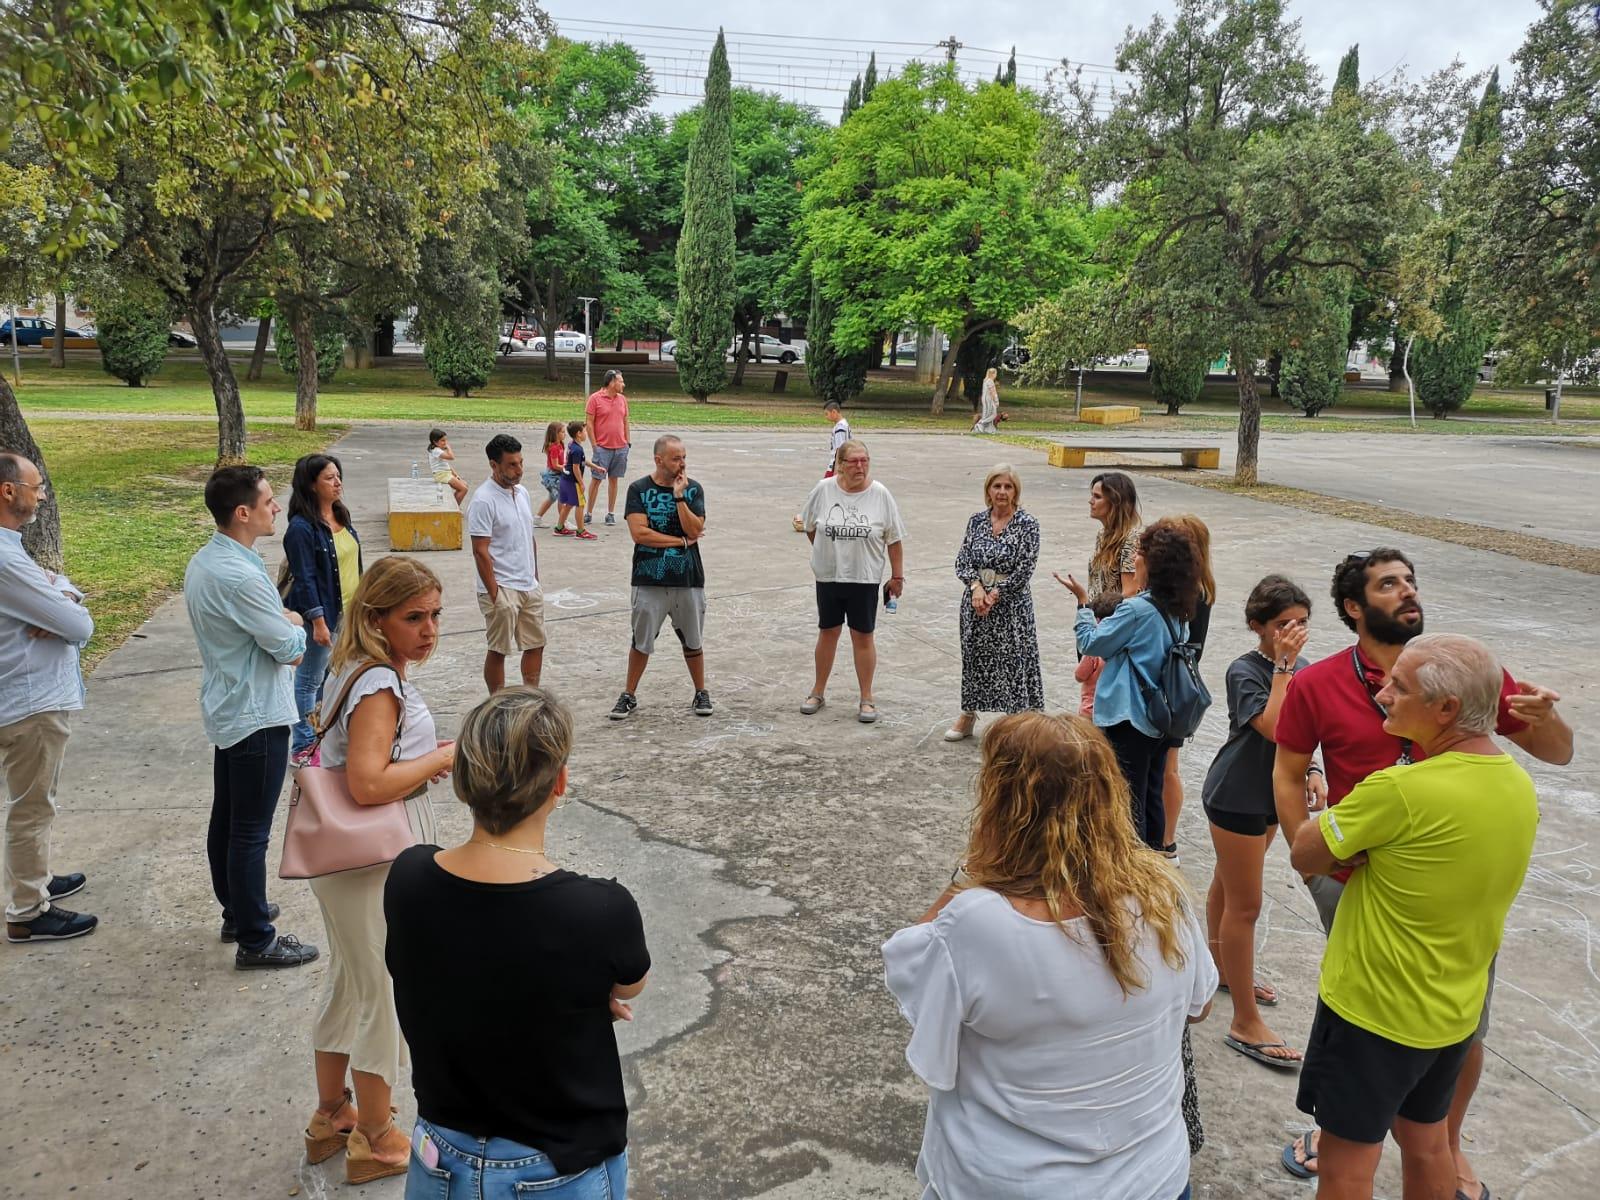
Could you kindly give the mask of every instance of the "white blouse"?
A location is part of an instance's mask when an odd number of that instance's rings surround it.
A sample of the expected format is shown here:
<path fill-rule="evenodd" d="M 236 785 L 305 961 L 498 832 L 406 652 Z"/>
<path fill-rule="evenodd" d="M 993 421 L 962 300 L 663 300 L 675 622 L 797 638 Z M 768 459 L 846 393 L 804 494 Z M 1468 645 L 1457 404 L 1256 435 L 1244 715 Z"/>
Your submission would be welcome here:
<path fill-rule="evenodd" d="M 1067 921 L 1067 929 L 1022 915 L 999 893 L 974 887 L 954 897 L 933 921 L 897 931 L 883 947 L 888 986 L 913 1029 L 906 1060 L 929 1089 L 929 1108 L 916 1173 L 928 1200 L 1176 1200 L 1188 1182 L 1189 1153 L 1182 1113 L 1181 1035 L 1187 1019 L 1203 1012 L 1219 982 L 1203 930 L 1190 912 L 1179 930 L 1186 963 L 1177 971 L 1164 964 L 1154 933 L 1147 932 L 1137 952 L 1149 985 L 1124 998 L 1083 918 Z"/>
<path fill-rule="evenodd" d="M 408 761 L 433 752 L 438 746 L 435 723 L 419 688 L 413 683 L 403 682 L 393 668 L 386 664 L 369 670 L 357 680 L 336 720 L 326 731 L 320 746 L 320 763 L 329 768 L 343 767 L 347 762 L 350 717 L 363 699 L 380 691 L 388 691 L 400 697 L 403 713 L 396 761 Z M 435 819 L 425 786 L 420 794 L 403 801 L 413 836 L 419 844 L 431 844 L 437 840 Z M 362 664 L 356 664 L 328 677 L 325 681 L 321 704 L 330 707 L 338 702 L 347 680 Z"/>

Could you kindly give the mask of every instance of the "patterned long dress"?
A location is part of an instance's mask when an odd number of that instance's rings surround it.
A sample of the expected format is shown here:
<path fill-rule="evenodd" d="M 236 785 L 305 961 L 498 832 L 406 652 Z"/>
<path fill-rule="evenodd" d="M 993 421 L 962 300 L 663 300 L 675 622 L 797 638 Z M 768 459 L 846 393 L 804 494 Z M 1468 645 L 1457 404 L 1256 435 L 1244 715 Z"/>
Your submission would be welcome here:
<path fill-rule="evenodd" d="M 1000 535 L 994 534 L 988 509 L 972 515 L 955 563 L 955 573 L 966 589 L 959 600 L 959 623 L 962 654 L 961 709 L 968 712 L 1013 712 L 1043 708 L 1044 698 L 1031 580 L 1041 545 L 1038 521 L 1025 510 L 1018 509 Z M 999 598 L 987 615 L 979 617 L 972 610 L 970 588 L 974 580 L 998 586 Z"/>

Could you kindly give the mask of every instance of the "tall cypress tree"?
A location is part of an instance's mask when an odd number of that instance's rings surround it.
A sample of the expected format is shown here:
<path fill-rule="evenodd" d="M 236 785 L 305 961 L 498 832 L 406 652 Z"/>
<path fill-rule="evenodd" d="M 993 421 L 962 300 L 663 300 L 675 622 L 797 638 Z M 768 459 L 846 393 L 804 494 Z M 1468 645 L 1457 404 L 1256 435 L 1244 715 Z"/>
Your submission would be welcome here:
<path fill-rule="evenodd" d="M 862 78 L 858 75 L 853 79 L 842 108 L 841 121 L 849 118 L 862 104 Z"/>
<path fill-rule="evenodd" d="M 1005 72 L 1000 81 L 1009 87 L 1015 88 L 1017 71 L 1015 52 L 1015 47 L 1013 46 L 1007 63 L 1005 67 Z"/>
<path fill-rule="evenodd" d="M 1332 92 L 1333 97 L 1352 96 L 1359 92 L 1359 48 L 1357 44 L 1351 46 L 1342 58 L 1339 64 Z"/>
<path fill-rule="evenodd" d="M 732 151 L 730 77 L 723 33 L 720 29 L 710 59 L 701 118 L 689 151 L 684 185 L 683 218 L 677 250 L 678 304 L 675 324 L 679 342 L 675 356 L 681 390 L 702 402 L 727 384 L 726 356 L 733 332 L 732 314 L 735 292 L 734 176 Z"/>
<path fill-rule="evenodd" d="M 860 97 L 862 105 L 866 103 L 870 98 L 878 82 L 878 73 L 875 58 L 875 50 L 869 55 L 869 63 L 863 80 Z"/>

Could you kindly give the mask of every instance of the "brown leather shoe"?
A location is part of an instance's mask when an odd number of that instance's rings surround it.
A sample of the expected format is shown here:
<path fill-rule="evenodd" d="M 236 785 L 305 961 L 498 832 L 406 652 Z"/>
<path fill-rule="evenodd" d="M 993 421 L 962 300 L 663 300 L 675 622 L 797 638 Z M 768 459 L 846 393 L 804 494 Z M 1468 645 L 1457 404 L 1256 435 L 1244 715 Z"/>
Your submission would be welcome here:
<path fill-rule="evenodd" d="M 409 1165 L 410 1142 L 406 1135 L 397 1129 L 391 1120 L 383 1132 L 371 1141 L 358 1127 L 350 1132 L 347 1145 L 346 1176 L 348 1184 L 357 1185 L 383 1178 L 407 1173 Z M 376 1156 L 380 1152 L 399 1159 L 392 1163 Z"/>
<path fill-rule="evenodd" d="M 346 1089 L 340 1105 L 331 1113 L 325 1113 L 319 1108 L 314 1114 L 304 1134 L 307 1160 L 313 1164 L 321 1163 L 347 1147 L 346 1143 L 358 1120 L 357 1110 L 353 1104 L 351 1091 Z"/>

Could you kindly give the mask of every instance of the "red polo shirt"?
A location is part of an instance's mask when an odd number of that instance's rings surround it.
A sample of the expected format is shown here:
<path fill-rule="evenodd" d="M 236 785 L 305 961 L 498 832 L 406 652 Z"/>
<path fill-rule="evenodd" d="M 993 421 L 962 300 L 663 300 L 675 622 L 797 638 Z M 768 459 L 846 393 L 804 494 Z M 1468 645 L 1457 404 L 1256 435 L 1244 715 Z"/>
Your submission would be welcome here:
<path fill-rule="evenodd" d="M 1343 799 L 1354 787 L 1376 771 L 1396 765 L 1402 751 L 1402 740 L 1386 732 L 1374 697 L 1386 673 L 1352 645 L 1298 672 L 1289 684 L 1276 726 L 1276 744 L 1293 752 L 1311 754 L 1321 747 L 1330 807 Z M 1514 716 L 1508 699 L 1519 694 L 1517 684 L 1509 672 L 1504 673 L 1496 731 L 1503 736 L 1525 729 L 1527 724 Z M 1418 746 L 1411 747 L 1411 758 L 1420 761 L 1426 755 Z M 1357 676 L 1358 661 L 1365 681 Z"/>

